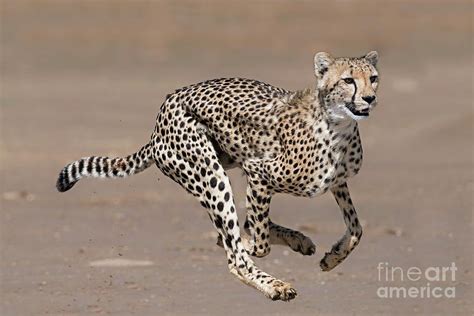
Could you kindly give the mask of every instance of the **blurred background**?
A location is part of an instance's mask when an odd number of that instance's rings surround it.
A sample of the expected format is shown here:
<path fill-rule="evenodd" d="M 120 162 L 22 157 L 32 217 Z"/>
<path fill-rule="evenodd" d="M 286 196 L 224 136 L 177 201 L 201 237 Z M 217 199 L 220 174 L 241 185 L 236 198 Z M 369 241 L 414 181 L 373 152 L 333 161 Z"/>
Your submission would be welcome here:
<path fill-rule="evenodd" d="M 1 315 L 79 315 L 100 314 L 123 315 L 240 314 L 285 315 L 390 314 L 464 315 L 473 313 L 472 292 L 473 206 L 472 1 L 181 1 L 25 1 L 1 0 L 1 113 L 0 164 L 1 178 Z M 371 50 L 378 50 L 380 76 L 379 105 L 370 119 L 360 124 L 365 155 L 362 172 L 348 184 L 365 231 L 362 242 L 346 261 L 329 274 L 319 271 L 318 261 L 346 229 L 338 208 L 330 195 L 310 200 L 279 195 L 272 202 L 272 220 L 289 227 L 300 229 L 317 244 L 317 254 L 305 258 L 286 248 L 273 247 L 271 255 L 255 261 L 266 271 L 293 284 L 300 295 L 290 304 L 271 302 L 254 290 L 246 287 L 228 273 L 224 251 L 215 245 L 215 234 L 205 212 L 195 200 L 155 168 L 127 180 L 117 181 L 83 180 L 66 195 L 55 192 L 56 175 L 66 163 L 88 155 L 127 155 L 147 142 L 159 107 L 166 94 L 185 85 L 217 77 L 244 77 L 258 79 L 293 91 L 314 85 L 313 54 L 324 50 L 336 56 L 360 56 Z M 439 282 L 439 286 L 456 286 L 456 298 L 381 299 L 376 290 L 387 283 L 378 279 L 377 265 L 381 262 L 406 269 L 448 266 L 454 261 L 458 269 L 455 282 Z M 243 216 L 245 180 L 237 170 L 230 172 L 241 220 Z M 426 281 L 414 282 L 393 282 L 398 286 L 426 286 Z"/>

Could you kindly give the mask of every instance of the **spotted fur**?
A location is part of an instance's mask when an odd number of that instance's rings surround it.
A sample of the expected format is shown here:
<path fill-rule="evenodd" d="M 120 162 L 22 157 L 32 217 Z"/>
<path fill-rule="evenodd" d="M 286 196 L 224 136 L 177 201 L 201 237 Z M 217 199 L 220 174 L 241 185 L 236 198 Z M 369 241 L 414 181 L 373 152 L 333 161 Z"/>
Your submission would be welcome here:
<path fill-rule="evenodd" d="M 313 197 L 331 191 L 340 208 L 348 230 L 319 263 L 322 271 L 329 271 L 343 261 L 359 242 L 362 235 L 362 229 L 350 196 L 346 180 L 359 172 L 362 162 L 362 150 L 357 121 L 368 116 L 377 103 L 376 94 L 378 83 L 377 62 L 378 56 L 375 51 L 358 58 L 334 58 L 325 52 L 316 54 L 314 60 L 317 83 L 313 89 L 292 92 L 254 80 L 235 78 L 210 80 L 179 89 L 167 96 L 159 111 L 150 142 L 136 153 L 124 158 L 88 157 L 69 164 L 59 174 L 57 189 L 62 192 L 69 190 L 82 177 L 98 177 L 105 178 L 124 177 L 141 171 L 155 163 L 160 170 L 197 198 L 208 214 L 219 235 L 218 242 L 225 250 L 230 271 L 243 282 L 259 290 L 273 300 L 292 300 L 296 295 L 296 290 L 289 284 L 277 279 L 258 268 L 250 256 L 263 257 L 270 252 L 271 244 L 283 244 L 304 255 L 315 254 L 315 244 L 303 233 L 278 225 L 270 220 L 270 200 L 275 193 L 287 193 L 298 196 Z M 243 169 L 248 181 L 246 204 L 247 214 L 244 226 L 245 233 L 241 234 L 231 186 L 225 170 L 235 167 Z"/>

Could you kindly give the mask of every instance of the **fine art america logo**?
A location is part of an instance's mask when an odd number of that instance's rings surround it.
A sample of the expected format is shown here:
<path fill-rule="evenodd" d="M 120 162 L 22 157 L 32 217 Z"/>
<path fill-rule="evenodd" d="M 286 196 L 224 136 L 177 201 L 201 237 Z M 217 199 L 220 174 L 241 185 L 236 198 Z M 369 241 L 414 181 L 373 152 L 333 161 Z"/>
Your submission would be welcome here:
<path fill-rule="evenodd" d="M 377 267 L 378 273 L 378 281 L 384 283 L 384 286 L 380 286 L 377 290 L 377 296 L 380 298 L 455 298 L 455 287 L 451 286 L 456 280 L 456 275 L 457 267 L 453 261 L 450 266 L 433 266 L 422 268 L 414 266 L 408 267 L 391 266 L 386 262 L 380 262 Z"/>

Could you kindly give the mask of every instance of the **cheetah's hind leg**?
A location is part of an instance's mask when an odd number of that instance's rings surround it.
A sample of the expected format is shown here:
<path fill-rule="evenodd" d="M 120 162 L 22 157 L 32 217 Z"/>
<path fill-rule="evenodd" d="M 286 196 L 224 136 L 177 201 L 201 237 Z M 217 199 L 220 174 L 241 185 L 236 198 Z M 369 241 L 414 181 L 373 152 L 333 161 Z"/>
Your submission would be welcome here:
<path fill-rule="evenodd" d="M 264 293 L 269 299 L 288 301 L 296 297 L 296 290 L 288 283 L 282 281 L 266 273 L 256 266 L 244 247 L 242 242 L 230 181 L 218 159 L 215 151 L 209 139 L 197 128 L 197 124 L 194 120 L 187 118 L 180 120 L 180 116 L 175 114 L 176 124 L 183 124 L 189 138 L 193 140 L 187 148 L 181 144 L 171 144 L 166 138 L 157 141 L 158 145 L 162 152 L 155 156 L 157 166 L 168 176 L 179 184 L 198 199 L 203 207 L 207 209 L 208 214 L 215 227 L 222 239 L 230 272 L 235 275 L 244 283 Z"/>

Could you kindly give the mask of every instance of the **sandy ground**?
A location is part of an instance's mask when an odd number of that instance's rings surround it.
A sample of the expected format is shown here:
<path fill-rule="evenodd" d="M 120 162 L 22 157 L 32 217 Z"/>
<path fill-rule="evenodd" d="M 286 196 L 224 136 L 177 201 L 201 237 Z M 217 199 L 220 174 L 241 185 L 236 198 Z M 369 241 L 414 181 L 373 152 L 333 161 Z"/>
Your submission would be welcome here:
<path fill-rule="evenodd" d="M 473 313 L 473 220 L 472 1 L 325 2 L 238 2 L 230 4 L 215 2 L 75 1 L 1 1 L 2 50 L 1 89 L 1 263 L 0 315 L 256 315 L 394 315 L 467 315 Z M 309 200 L 280 195 L 272 203 L 272 220 L 304 231 L 317 245 L 317 254 L 308 258 L 276 246 L 268 257 L 255 260 L 266 271 L 294 284 L 300 295 L 290 303 L 269 301 L 256 291 L 245 286 L 228 273 L 224 251 L 215 245 L 215 234 L 204 210 L 195 200 L 155 168 L 127 180 L 113 181 L 84 180 L 66 194 L 57 193 L 54 186 L 58 171 L 68 162 L 87 155 L 124 155 L 134 151 L 147 141 L 160 103 L 168 92 L 187 84 L 221 76 L 241 76 L 259 79 L 289 89 L 305 88 L 313 83 L 312 55 L 320 49 L 339 55 L 358 55 L 375 48 L 380 52 L 381 89 L 379 106 L 371 119 L 360 124 L 366 158 L 362 172 L 350 182 L 351 192 L 366 232 L 360 245 L 348 259 L 333 271 L 325 274 L 318 269 L 318 260 L 345 231 L 337 205 L 329 195 Z M 427 287 L 428 279 L 387 281 L 379 278 L 377 267 L 381 262 L 404 269 L 450 266 L 453 261 L 457 265 L 455 279 L 429 282 L 431 287 L 455 287 L 455 298 L 379 298 L 376 291 L 384 286 Z M 237 170 L 230 172 L 238 200 L 243 202 L 245 181 Z M 238 201 L 239 213 L 243 219 L 243 203 Z"/>

